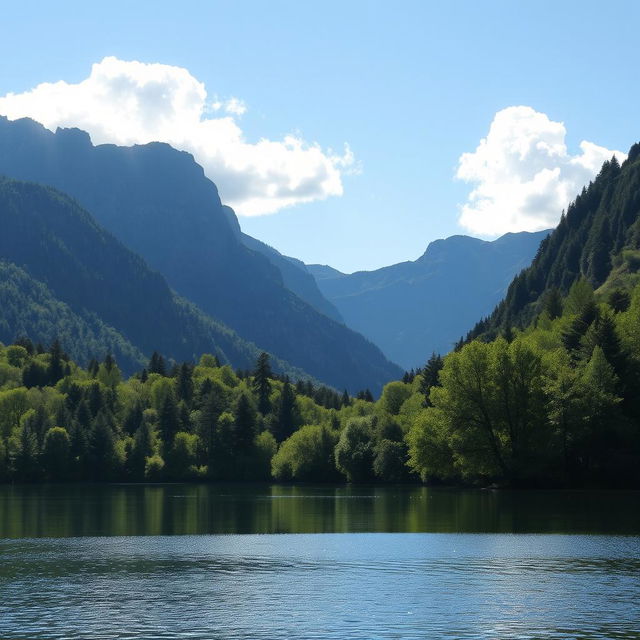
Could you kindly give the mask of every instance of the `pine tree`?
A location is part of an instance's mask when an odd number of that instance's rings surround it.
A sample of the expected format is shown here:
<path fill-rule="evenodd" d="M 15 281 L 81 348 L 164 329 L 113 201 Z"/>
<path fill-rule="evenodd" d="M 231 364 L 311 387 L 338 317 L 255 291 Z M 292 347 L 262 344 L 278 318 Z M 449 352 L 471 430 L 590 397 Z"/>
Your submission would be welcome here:
<path fill-rule="evenodd" d="M 153 455 L 153 448 L 151 432 L 147 423 L 144 420 L 134 434 L 134 442 L 129 463 L 129 467 L 131 475 L 134 480 L 143 480 L 144 478 L 146 459 Z"/>
<path fill-rule="evenodd" d="M 110 417 L 104 411 L 100 411 L 93 424 L 89 437 L 88 456 L 89 466 L 93 480 L 104 481 L 109 480 L 113 478 L 117 470 L 117 462 L 115 450 L 114 435 Z"/>
<path fill-rule="evenodd" d="M 124 432 L 130 435 L 134 435 L 141 425 L 143 421 L 143 409 L 140 401 L 136 401 L 126 412 L 122 425 Z"/>
<path fill-rule="evenodd" d="M 271 384 L 270 380 L 273 376 L 269 360 L 269 356 L 266 352 L 262 352 L 257 361 L 253 379 L 253 388 L 257 395 L 258 399 L 258 410 L 263 416 L 269 413 L 271 409 L 270 395 L 271 391 Z"/>
<path fill-rule="evenodd" d="M 430 406 L 430 401 L 429 399 L 431 388 L 435 386 L 439 386 L 439 373 L 443 367 L 444 361 L 440 355 L 433 352 L 422 371 L 422 378 L 420 386 L 420 392 L 424 395 L 425 399 L 424 402 L 425 406 Z"/>
<path fill-rule="evenodd" d="M 50 360 L 48 370 L 48 382 L 50 386 L 54 386 L 64 375 L 64 368 L 62 358 L 63 352 L 59 340 L 55 339 L 49 350 Z"/>
<path fill-rule="evenodd" d="M 561 293 L 557 287 L 552 287 L 545 295 L 543 305 L 543 311 L 547 313 L 549 319 L 554 320 L 562 315 L 563 306 Z"/>
<path fill-rule="evenodd" d="M 252 448 L 256 434 L 256 412 L 252 405 L 250 400 L 245 393 L 241 393 L 236 403 L 234 412 L 235 440 L 235 446 L 236 450 L 243 453 L 248 451 Z"/>
<path fill-rule="evenodd" d="M 299 425 L 299 414 L 297 408 L 295 395 L 292 387 L 288 381 L 284 383 L 280 397 L 277 412 L 277 417 L 273 435 L 278 442 L 286 440 L 295 430 Z"/>
<path fill-rule="evenodd" d="M 152 355 L 147 368 L 150 373 L 154 373 L 158 374 L 162 376 L 166 376 L 166 364 L 164 359 L 158 352 L 154 351 Z"/>
<path fill-rule="evenodd" d="M 158 416 L 158 425 L 160 434 L 165 447 L 168 449 L 172 444 L 174 438 L 180 427 L 178 409 L 175 399 L 172 393 L 167 393 L 164 398 Z"/>
<path fill-rule="evenodd" d="M 191 403 L 194 391 L 193 377 L 193 368 L 188 363 L 184 363 L 179 366 L 176 378 L 176 388 L 178 399 L 183 400 L 188 405 Z"/>

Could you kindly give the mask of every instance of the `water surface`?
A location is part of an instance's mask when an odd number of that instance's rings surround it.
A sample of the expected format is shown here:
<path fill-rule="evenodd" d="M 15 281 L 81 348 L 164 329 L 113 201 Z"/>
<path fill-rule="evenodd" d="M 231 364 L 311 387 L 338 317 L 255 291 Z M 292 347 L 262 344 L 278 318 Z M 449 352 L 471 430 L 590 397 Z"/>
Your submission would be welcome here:
<path fill-rule="evenodd" d="M 188 638 L 201 640 L 428 639 L 640 638 L 640 493 L 541 492 L 519 493 L 432 490 L 423 488 L 154 486 L 122 486 L 110 487 L 4 487 L 0 489 L 0 638 L 11 639 Z"/>

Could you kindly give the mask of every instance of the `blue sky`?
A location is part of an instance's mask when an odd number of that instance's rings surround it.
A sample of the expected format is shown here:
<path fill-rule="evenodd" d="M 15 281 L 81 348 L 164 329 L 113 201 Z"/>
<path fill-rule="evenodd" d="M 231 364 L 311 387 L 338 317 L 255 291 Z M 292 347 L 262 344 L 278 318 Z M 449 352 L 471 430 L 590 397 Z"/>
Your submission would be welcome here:
<path fill-rule="evenodd" d="M 91 3 L 73 2 L 5 4 L 0 30 L 0 96 L 26 93 L 40 84 L 62 80 L 71 85 L 82 82 L 105 57 L 182 67 L 206 87 L 207 102 L 221 105 L 207 117 L 230 117 L 246 143 L 232 168 L 214 158 L 204 167 L 240 212 L 276 209 L 276 213 L 240 217 L 243 230 L 290 255 L 353 272 L 419 257 L 431 240 L 463 232 L 491 238 L 506 230 L 538 227 L 559 214 L 560 204 L 611 150 L 625 150 L 640 138 L 637 39 L 640 4 L 635 2 L 416 2 L 183 2 Z M 318 144 L 316 157 L 274 147 L 283 157 L 278 181 L 286 181 L 298 162 L 310 164 L 309 187 L 298 187 L 289 200 L 266 201 L 274 186 L 256 184 L 257 199 L 250 200 L 251 183 L 238 179 L 239 165 L 262 171 L 270 149 L 256 146 L 260 138 L 280 144 L 289 133 L 304 145 Z M 41 108 L 43 100 L 36 94 L 26 106 L 0 100 L 0 111 Z M 246 113 L 224 111 L 233 97 L 246 106 Z M 527 139 L 526 158 L 513 161 L 513 149 Z M 474 152 L 496 122 L 489 144 L 480 154 Z M 466 227 L 458 221 L 467 204 Z M 460 179 L 460 158 L 469 155 Z M 330 180 L 319 175 L 330 165 Z M 115 133 L 105 126 L 105 140 Z M 93 126 L 101 126 L 93 109 Z M 473 201 L 468 200 L 473 189 L 479 189 Z M 524 105 L 530 110 L 507 110 Z M 345 155 L 346 143 L 354 156 Z"/>

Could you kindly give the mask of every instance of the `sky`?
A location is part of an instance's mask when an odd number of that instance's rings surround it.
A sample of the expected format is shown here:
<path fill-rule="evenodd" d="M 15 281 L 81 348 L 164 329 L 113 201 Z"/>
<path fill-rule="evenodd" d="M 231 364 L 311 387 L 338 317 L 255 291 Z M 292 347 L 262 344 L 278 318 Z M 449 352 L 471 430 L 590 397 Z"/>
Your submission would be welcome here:
<path fill-rule="evenodd" d="M 640 136 L 640 86 L 637 67 L 638 2 L 458 1 L 324 1 L 150 2 L 23 2 L 4 2 L 0 24 L 0 113 L 12 119 L 29 115 L 49 127 L 78 126 L 89 131 L 95 143 L 136 144 L 159 139 L 191 152 L 218 187 L 223 201 L 234 207 L 245 232 L 304 262 L 328 264 L 347 273 L 419 258 L 431 240 L 463 233 L 491 240 L 506 232 L 551 228 L 568 202 L 614 152 L 620 158 Z"/>

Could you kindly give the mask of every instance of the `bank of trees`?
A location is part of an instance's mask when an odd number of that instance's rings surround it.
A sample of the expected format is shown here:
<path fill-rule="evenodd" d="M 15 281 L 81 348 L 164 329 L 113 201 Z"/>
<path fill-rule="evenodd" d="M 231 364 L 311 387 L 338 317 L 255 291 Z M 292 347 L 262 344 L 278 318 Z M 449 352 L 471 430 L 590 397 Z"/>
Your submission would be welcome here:
<path fill-rule="evenodd" d="M 601 300 L 585 280 L 579 280 L 566 298 L 550 295 L 542 312 L 524 332 L 505 324 L 501 336 L 490 342 L 472 341 L 443 358 L 433 355 L 423 368 L 386 385 L 380 398 L 374 403 L 366 389 L 355 397 L 304 381 L 293 382 L 272 373 L 267 354 L 261 355 L 252 372 L 235 372 L 207 354 L 196 364 L 173 364 L 154 354 L 145 370 L 124 381 L 113 357 L 91 362 L 85 371 L 69 359 L 56 342 L 45 350 L 23 340 L 0 349 L 0 478 L 4 481 L 241 481 L 378 482 L 496 483 L 519 486 L 640 486 L 640 285 L 631 292 L 613 291 Z"/>
<path fill-rule="evenodd" d="M 222 366 L 213 355 L 203 355 L 197 364 L 172 364 L 155 352 L 144 370 L 125 381 L 114 358 L 109 356 L 82 369 L 69 359 L 56 341 L 47 350 L 24 339 L 5 347 L 0 345 L 0 480 L 5 481 L 172 481 L 195 480 L 230 481 L 292 480 L 297 481 L 343 481 L 348 478 L 389 481 L 398 478 L 385 448 L 385 464 L 379 464 L 373 472 L 373 458 L 363 457 L 369 469 L 357 475 L 353 462 L 361 455 L 360 446 L 374 453 L 384 445 L 375 428 L 378 420 L 367 389 L 354 399 L 343 393 L 302 380 L 295 382 L 272 373 L 267 353 L 261 355 L 252 371 L 234 371 L 228 366 Z M 353 442 L 345 446 L 340 434 L 367 415 L 367 443 Z M 396 432 L 395 467 L 407 474 L 407 453 L 401 431 Z M 345 459 L 335 457 L 338 443 Z"/>

